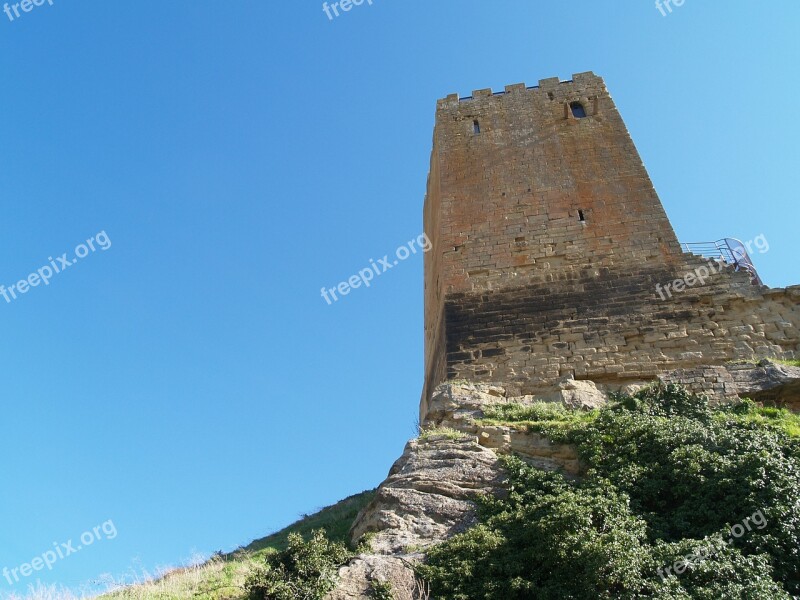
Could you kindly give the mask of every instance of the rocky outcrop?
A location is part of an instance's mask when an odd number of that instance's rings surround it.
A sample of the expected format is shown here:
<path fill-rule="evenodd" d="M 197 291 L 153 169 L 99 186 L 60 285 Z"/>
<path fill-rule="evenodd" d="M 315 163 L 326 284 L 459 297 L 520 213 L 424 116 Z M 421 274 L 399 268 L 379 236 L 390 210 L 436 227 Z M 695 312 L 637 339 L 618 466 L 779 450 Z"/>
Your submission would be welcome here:
<path fill-rule="evenodd" d="M 390 583 L 394 600 L 426 600 L 428 596 L 423 583 L 416 579 L 413 567 L 414 563 L 420 560 L 421 554 L 392 556 L 384 555 L 361 555 L 339 570 L 339 578 L 336 589 L 326 596 L 326 600 L 359 600 L 374 598 L 374 587 L 376 583 Z"/>
<path fill-rule="evenodd" d="M 501 454 L 515 454 L 530 464 L 542 470 L 562 472 L 569 476 L 579 476 L 584 468 L 574 448 L 568 445 L 552 443 L 546 436 L 521 428 L 508 425 L 490 425 L 481 421 L 487 408 L 504 404 L 530 405 L 544 401 L 575 409 L 601 406 L 607 402 L 607 396 L 592 383 L 565 379 L 560 383 L 558 388 L 541 395 L 508 396 L 505 388 L 497 385 L 459 383 L 438 385 L 432 396 L 427 421 L 428 426 L 452 428 L 475 437 L 480 445 Z"/>
<path fill-rule="evenodd" d="M 496 454 L 478 444 L 475 436 L 436 435 L 430 434 L 408 443 L 402 456 L 396 462 L 374 498 L 359 514 L 351 531 L 351 538 L 369 547 L 370 552 L 359 556 L 340 570 L 338 586 L 325 600 L 345 600 L 373 598 L 373 587 L 376 582 L 390 583 L 394 600 L 426 600 L 428 596 L 423 584 L 416 579 L 413 565 L 422 559 L 424 549 L 467 529 L 477 522 L 474 499 L 481 494 L 502 494 L 504 477 Z"/>
<path fill-rule="evenodd" d="M 495 453 L 479 445 L 473 436 L 455 440 L 443 435 L 433 435 L 409 442 L 402 457 L 393 466 L 387 479 L 379 488 L 375 498 L 359 515 L 351 532 L 352 538 L 358 540 L 367 536 L 372 550 L 379 554 L 392 554 L 421 549 L 465 530 L 476 522 L 474 499 L 480 494 L 501 493 L 503 474 Z"/>
<path fill-rule="evenodd" d="M 482 494 L 504 494 L 504 475 L 499 459 L 500 454 L 515 453 L 538 468 L 561 471 L 570 476 L 578 475 L 582 468 L 574 448 L 553 443 L 540 434 L 502 425 L 489 425 L 481 421 L 486 407 L 506 403 L 530 404 L 543 401 L 541 397 L 508 395 L 504 387 L 484 384 L 451 383 L 439 385 L 431 399 L 430 409 L 422 428 L 429 431 L 409 443 L 370 503 L 359 514 L 351 530 L 351 539 L 367 544 L 369 550 L 341 569 L 339 585 L 327 600 L 370 599 L 374 582 L 390 582 L 395 600 L 423 600 L 429 596 L 415 578 L 413 564 L 424 558 L 425 549 L 464 531 L 477 523 L 475 499 Z M 606 396 L 591 383 L 565 380 L 559 388 L 552 391 L 551 400 L 570 407 L 591 407 L 606 401 Z"/>
<path fill-rule="evenodd" d="M 800 411 L 800 367 L 796 367 L 773 363 L 768 360 L 764 360 L 755 365 L 729 365 L 728 369 L 736 386 L 738 395 L 771 405 L 788 408 L 794 411 Z"/>
<path fill-rule="evenodd" d="M 359 514 L 351 531 L 351 539 L 366 541 L 370 550 L 341 569 L 339 584 L 326 600 L 371 599 L 374 582 L 390 582 L 395 600 L 425 600 L 428 596 L 415 578 L 413 565 L 424 558 L 425 549 L 469 528 L 477 522 L 475 499 L 479 494 L 504 494 L 504 476 L 498 456 L 513 453 L 539 469 L 560 472 L 569 477 L 579 477 L 586 470 L 573 446 L 554 443 L 544 435 L 513 424 L 488 422 L 484 419 L 487 409 L 505 404 L 531 405 L 545 401 L 579 411 L 597 408 L 608 402 L 608 392 L 631 392 L 651 382 L 628 381 L 624 389 L 599 382 L 579 381 L 567 376 L 554 387 L 536 390 L 535 394 L 519 395 L 515 386 L 453 382 L 439 385 L 424 406 L 423 430 L 434 430 L 408 444 L 374 498 Z M 763 361 L 674 371 L 660 376 L 662 383 L 680 383 L 696 393 L 710 394 L 714 400 L 733 399 L 740 395 L 800 410 L 800 368 Z"/>
<path fill-rule="evenodd" d="M 608 395 L 592 381 L 578 381 L 570 377 L 565 377 L 554 387 L 537 390 L 535 394 L 515 395 L 514 388 L 498 384 L 475 384 L 463 382 L 449 382 L 438 386 L 434 391 L 430 400 L 426 405 L 427 410 L 423 422 L 428 426 L 447 426 L 469 433 L 477 432 L 473 422 L 483 417 L 486 408 L 506 404 L 531 405 L 537 403 L 550 403 L 577 410 L 587 410 L 601 407 L 608 402 Z"/>

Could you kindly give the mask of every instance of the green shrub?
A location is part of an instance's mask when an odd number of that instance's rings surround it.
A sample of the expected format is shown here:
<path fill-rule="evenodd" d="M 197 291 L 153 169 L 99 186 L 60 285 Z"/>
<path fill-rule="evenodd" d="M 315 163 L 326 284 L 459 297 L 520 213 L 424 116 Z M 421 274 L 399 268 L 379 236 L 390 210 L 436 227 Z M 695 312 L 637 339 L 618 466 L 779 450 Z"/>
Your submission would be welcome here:
<path fill-rule="evenodd" d="M 600 411 L 594 419 L 574 421 L 570 427 L 542 425 L 558 441 L 575 445 L 590 468 L 585 478 L 573 484 L 560 475 L 541 472 L 514 458 L 506 459 L 509 494 L 505 499 L 487 498 L 481 502 L 481 525 L 429 551 L 427 564 L 420 567 L 420 575 L 431 583 L 433 597 L 444 600 L 643 598 L 732 598 L 785 599 L 800 594 L 800 443 L 789 436 L 782 424 L 786 415 L 778 413 L 764 423 L 750 417 L 762 410 L 752 404 L 711 408 L 705 398 L 694 396 L 677 386 L 647 388 Z M 661 570 L 708 546 L 715 535 L 729 539 L 729 528 L 760 511 L 765 519 L 763 528 L 753 528 L 706 558 L 699 559 L 679 574 Z"/>
<path fill-rule="evenodd" d="M 371 582 L 371 597 L 377 600 L 395 600 L 391 582 L 387 581 L 378 581 L 376 580 Z"/>
<path fill-rule="evenodd" d="M 336 586 L 338 568 L 351 558 L 351 554 L 343 544 L 330 541 L 322 530 L 316 530 L 308 542 L 301 535 L 294 533 L 289 535 L 287 548 L 282 551 L 275 551 L 267 554 L 266 562 L 249 576 L 245 584 L 249 600 L 320 600 Z"/>
<path fill-rule="evenodd" d="M 761 407 L 751 400 L 747 399 L 743 401 L 726 407 L 717 418 L 729 419 L 733 417 L 744 423 L 750 422 L 766 426 L 772 426 L 792 437 L 800 437 L 800 416 L 784 408 L 768 407 Z"/>

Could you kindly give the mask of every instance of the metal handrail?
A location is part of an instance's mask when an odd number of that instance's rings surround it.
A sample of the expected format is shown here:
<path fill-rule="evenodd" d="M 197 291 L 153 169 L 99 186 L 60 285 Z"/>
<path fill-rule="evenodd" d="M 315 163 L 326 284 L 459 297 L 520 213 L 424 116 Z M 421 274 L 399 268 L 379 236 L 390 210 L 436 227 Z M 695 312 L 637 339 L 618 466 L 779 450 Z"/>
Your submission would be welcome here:
<path fill-rule="evenodd" d="M 744 270 L 750 274 L 751 280 L 755 285 L 764 285 L 750 257 L 744 244 L 739 240 L 735 238 L 725 238 L 712 242 L 684 243 L 681 245 L 686 252 L 714 260 L 719 260 L 728 264 L 734 265 L 737 271 Z"/>

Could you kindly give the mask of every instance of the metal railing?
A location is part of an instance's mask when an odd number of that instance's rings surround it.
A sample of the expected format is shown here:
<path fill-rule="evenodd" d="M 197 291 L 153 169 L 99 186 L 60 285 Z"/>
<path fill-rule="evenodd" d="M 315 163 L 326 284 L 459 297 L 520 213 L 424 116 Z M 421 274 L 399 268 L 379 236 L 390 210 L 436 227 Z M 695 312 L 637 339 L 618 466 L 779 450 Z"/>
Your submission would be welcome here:
<path fill-rule="evenodd" d="M 764 285 L 749 255 L 745 246 L 740 240 L 733 238 L 724 238 L 724 239 L 712 242 L 686 243 L 681 244 L 683 249 L 687 252 L 710 259 L 721 261 L 727 264 L 734 265 L 737 271 L 742 270 L 747 271 L 750 275 L 752 282 L 757 285 Z"/>

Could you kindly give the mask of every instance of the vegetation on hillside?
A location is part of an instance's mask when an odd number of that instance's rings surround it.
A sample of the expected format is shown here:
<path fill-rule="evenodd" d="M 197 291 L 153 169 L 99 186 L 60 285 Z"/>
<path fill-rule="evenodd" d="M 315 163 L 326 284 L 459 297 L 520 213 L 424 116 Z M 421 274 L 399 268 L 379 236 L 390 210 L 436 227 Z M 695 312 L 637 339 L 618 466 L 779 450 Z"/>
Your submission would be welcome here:
<path fill-rule="evenodd" d="M 229 554 L 217 554 L 210 560 L 196 566 L 178 569 L 154 578 L 147 577 L 137 585 L 124 587 L 101 597 L 106 600 L 182 600 L 188 598 L 199 600 L 243 600 L 249 597 L 249 583 L 255 582 L 253 575 L 262 572 L 268 558 L 279 556 L 283 553 L 298 553 L 298 538 L 316 539 L 313 532 L 318 531 L 326 532 L 326 544 L 342 546 L 347 542 L 347 534 L 359 511 L 374 498 L 375 491 L 366 491 L 348 498 L 315 514 L 306 516 L 296 523 L 270 536 L 254 541 L 246 547 Z"/>
<path fill-rule="evenodd" d="M 534 469 L 515 457 L 503 458 L 508 475 L 508 494 L 505 498 L 485 497 L 480 502 L 481 524 L 432 549 L 418 573 L 431 584 L 431 597 L 441 600 L 529 600 L 638 598 L 715 600 L 719 598 L 773 600 L 800 597 L 800 417 L 786 410 L 761 407 L 750 401 L 717 407 L 677 386 L 651 387 L 629 397 L 618 396 L 606 409 L 576 412 L 553 404 L 499 405 L 488 409 L 482 422 L 540 432 L 556 442 L 575 445 L 590 470 L 578 482 Z M 142 586 L 121 590 L 107 597 L 117 600 L 198 598 L 202 600 L 319 600 L 335 586 L 337 569 L 355 553 L 347 547 L 347 533 L 358 511 L 374 496 L 366 491 L 230 555 L 221 555 L 194 570 L 182 570 Z M 376 582 L 372 594 L 381 600 L 394 598 L 390 586 Z M 423 431 L 422 436 L 463 437 L 457 430 Z"/>
<path fill-rule="evenodd" d="M 565 415 L 561 409 L 544 407 L 503 407 L 488 416 L 493 419 L 533 427 L 560 442 L 574 444 L 590 468 L 584 479 L 571 483 L 558 474 L 540 472 L 513 458 L 505 459 L 509 475 L 509 496 L 503 499 L 485 498 L 481 505 L 482 524 L 431 550 L 419 573 L 432 584 L 432 596 L 442 600 L 645 598 L 682 599 L 787 599 L 800 594 L 800 450 L 797 416 L 784 411 L 760 408 L 750 401 L 712 409 L 705 398 L 690 395 L 678 386 L 648 388 L 631 397 L 618 398 L 611 406 L 592 413 Z"/>
<path fill-rule="evenodd" d="M 295 533 L 308 538 L 315 530 L 324 530 L 331 541 L 346 544 L 349 540 L 348 533 L 359 511 L 367 505 L 375 496 L 375 490 L 370 490 L 350 497 L 320 511 L 312 515 L 306 515 L 299 521 L 290 526 L 267 537 L 254 541 L 243 549 L 245 552 L 256 553 L 271 549 L 281 551 L 286 549 L 289 544 L 289 535 Z"/>
<path fill-rule="evenodd" d="M 338 568 L 353 555 L 344 544 L 329 540 L 323 530 L 317 530 L 307 542 L 298 532 L 289 535 L 287 548 L 281 552 L 275 551 L 268 553 L 265 562 L 249 575 L 245 584 L 250 600 L 320 600 L 336 586 Z"/>

